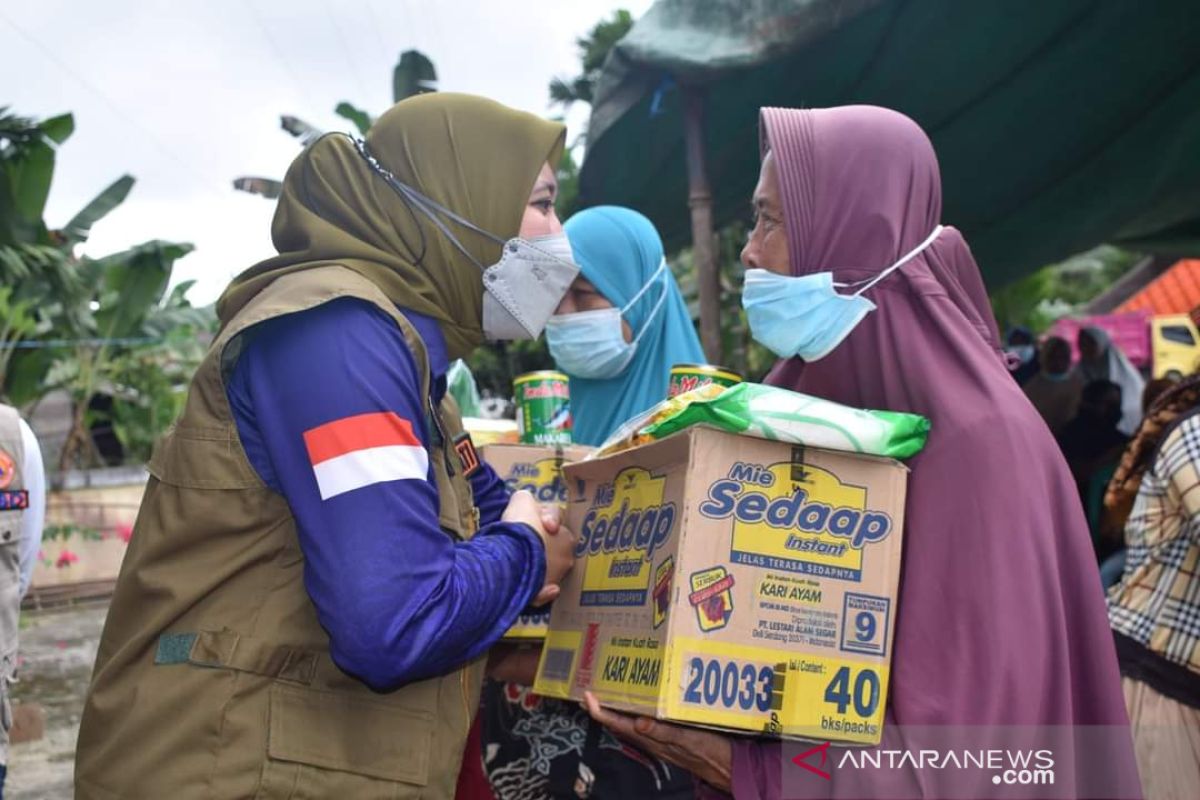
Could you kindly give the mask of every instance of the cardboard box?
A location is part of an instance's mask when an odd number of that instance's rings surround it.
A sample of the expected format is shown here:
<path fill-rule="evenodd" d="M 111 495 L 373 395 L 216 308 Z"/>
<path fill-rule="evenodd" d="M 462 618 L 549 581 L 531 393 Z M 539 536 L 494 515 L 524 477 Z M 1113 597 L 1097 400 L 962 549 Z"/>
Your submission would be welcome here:
<path fill-rule="evenodd" d="M 591 448 L 573 445 L 560 448 L 536 445 L 508 444 L 491 444 L 480 449 L 481 456 L 505 481 L 511 492 L 523 489 L 530 490 L 540 503 L 566 505 L 567 494 L 561 471 L 564 464 L 582 459 L 591 452 Z M 542 641 L 549 624 L 550 608 L 539 609 L 531 609 L 520 616 L 503 638 L 512 641 Z"/>
<path fill-rule="evenodd" d="M 694 427 L 669 438 L 602 459 L 567 466 L 565 474 L 570 493 L 567 522 L 580 538 L 577 562 L 556 600 L 535 686 L 537 694 L 578 700 L 589 689 L 608 707 L 667 720 L 730 730 L 863 744 L 879 743 L 886 701 L 901 552 L 907 469 L 894 460 L 803 448 Z"/>

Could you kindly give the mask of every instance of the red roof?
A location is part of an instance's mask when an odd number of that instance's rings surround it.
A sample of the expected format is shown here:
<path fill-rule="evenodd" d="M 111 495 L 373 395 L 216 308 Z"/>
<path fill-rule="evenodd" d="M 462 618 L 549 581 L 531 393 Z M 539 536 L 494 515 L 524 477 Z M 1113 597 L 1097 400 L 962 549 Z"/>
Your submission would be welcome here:
<path fill-rule="evenodd" d="M 1200 305 L 1200 259 L 1185 259 L 1178 262 L 1132 297 L 1117 308 L 1113 313 L 1120 313 L 1143 310 L 1155 315 L 1176 314 L 1189 313 Z"/>

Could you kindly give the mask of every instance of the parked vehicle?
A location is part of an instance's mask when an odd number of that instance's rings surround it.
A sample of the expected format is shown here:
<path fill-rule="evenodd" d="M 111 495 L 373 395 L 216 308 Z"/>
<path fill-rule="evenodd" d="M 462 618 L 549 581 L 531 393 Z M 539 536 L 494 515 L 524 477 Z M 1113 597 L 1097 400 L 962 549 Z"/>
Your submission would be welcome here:
<path fill-rule="evenodd" d="M 1153 378 L 1165 377 L 1179 378 L 1197 371 L 1200 367 L 1200 332 L 1194 318 L 1190 314 L 1154 316 L 1150 319 L 1151 343 L 1153 358 Z"/>
<path fill-rule="evenodd" d="M 1074 360 L 1078 360 L 1077 337 L 1082 328 L 1092 326 L 1101 328 L 1108 332 L 1113 342 L 1128 358 L 1132 364 L 1153 378 L 1169 377 L 1178 378 L 1200 370 L 1200 328 L 1197 323 L 1200 316 L 1200 308 L 1189 314 L 1182 314 L 1153 316 L 1144 311 L 1058 320 L 1047 334 L 1063 337 L 1071 344 Z"/>

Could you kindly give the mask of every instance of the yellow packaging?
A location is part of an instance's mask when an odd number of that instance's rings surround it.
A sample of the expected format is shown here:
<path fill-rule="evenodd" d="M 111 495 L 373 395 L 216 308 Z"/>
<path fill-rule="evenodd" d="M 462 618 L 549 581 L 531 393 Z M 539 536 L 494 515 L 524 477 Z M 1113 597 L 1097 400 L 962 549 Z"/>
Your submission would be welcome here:
<path fill-rule="evenodd" d="M 567 495 L 561 472 L 563 465 L 572 461 L 580 460 L 590 453 L 592 449 L 582 446 L 570 445 L 559 448 L 536 445 L 508 444 L 492 444 L 481 448 L 481 456 L 506 483 L 510 491 L 529 490 L 540 503 L 566 505 Z M 504 639 L 516 641 L 539 641 L 543 639 L 548 626 L 550 611 L 548 607 L 541 609 L 529 609 L 527 613 L 523 613 L 505 635 Z"/>
<path fill-rule="evenodd" d="M 907 468 L 889 459 L 805 448 L 693 427 L 661 441 L 564 468 L 569 493 L 567 524 L 580 538 L 576 564 L 555 603 L 535 686 L 537 694 L 577 700 L 590 689 L 605 706 L 661 719 L 729 730 L 862 744 L 879 743 L 886 701 L 901 552 Z"/>
<path fill-rule="evenodd" d="M 497 444 L 515 443 L 519 442 L 519 434 L 515 421 L 504 419 L 496 420 L 468 417 L 464 417 L 462 421 L 464 428 L 471 436 L 475 446 L 481 449 L 486 446 Z"/>

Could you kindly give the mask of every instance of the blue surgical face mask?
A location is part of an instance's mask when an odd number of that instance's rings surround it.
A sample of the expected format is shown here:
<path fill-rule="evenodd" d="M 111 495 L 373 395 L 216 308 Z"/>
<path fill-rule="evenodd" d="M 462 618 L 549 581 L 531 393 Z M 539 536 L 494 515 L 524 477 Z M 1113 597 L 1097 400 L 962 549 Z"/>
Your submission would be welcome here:
<path fill-rule="evenodd" d="M 850 285 L 834 283 L 831 271 L 798 276 L 779 275 L 764 269 L 746 270 L 742 300 L 754 339 L 782 358 L 799 357 L 810 363 L 827 355 L 840 344 L 876 305 L 862 294 L 926 249 L 942 231 L 940 224 L 919 246 L 866 282 L 852 294 L 842 295 L 836 290 Z"/>
<path fill-rule="evenodd" d="M 547 323 L 545 330 L 549 350 L 559 369 L 574 377 L 589 379 L 605 379 L 614 377 L 623 372 L 635 355 L 639 342 L 664 304 L 667 294 L 665 285 L 657 303 L 648 316 L 641 330 L 632 342 L 625 342 L 621 319 L 634 305 L 664 274 L 667 267 L 665 258 L 647 284 L 620 310 L 615 307 L 553 316 Z"/>

